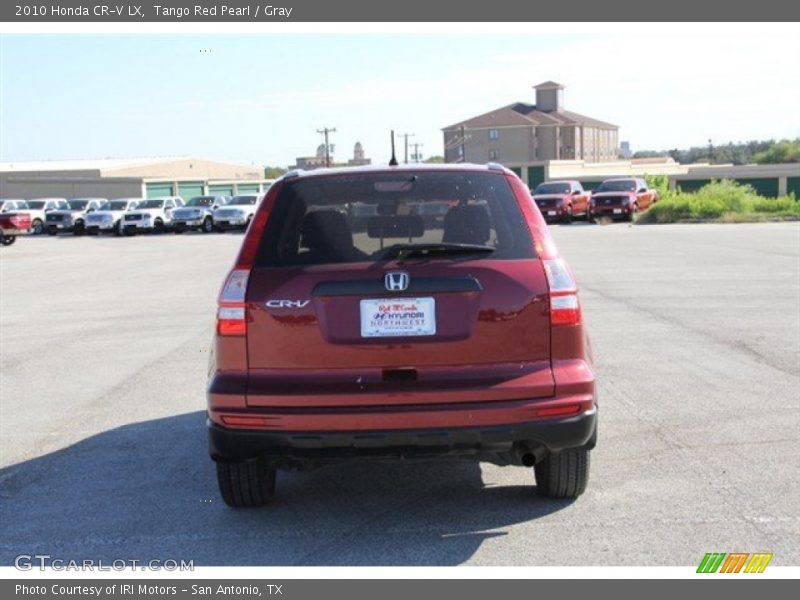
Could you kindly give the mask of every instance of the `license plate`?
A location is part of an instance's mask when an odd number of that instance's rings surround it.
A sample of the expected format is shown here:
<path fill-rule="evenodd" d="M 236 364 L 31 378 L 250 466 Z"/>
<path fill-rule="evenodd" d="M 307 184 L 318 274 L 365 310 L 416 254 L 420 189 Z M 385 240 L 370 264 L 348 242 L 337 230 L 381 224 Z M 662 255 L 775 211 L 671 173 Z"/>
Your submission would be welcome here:
<path fill-rule="evenodd" d="M 549 211 L 547 212 L 548 216 L 553 216 L 557 214 L 556 211 Z"/>
<path fill-rule="evenodd" d="M 435 299 L 431 297 L 424 298 L 400 298 L 366 299 L 360 301 L 361 337 L 382 337 L 423 336 L 436 335 Z"/>
<path fill-rule="evenodd" d="M 617 208 L 613 209 L 613 213 L 616 214 L 620 214 L 622 213 L 622 209 L 615 209 Z"/>

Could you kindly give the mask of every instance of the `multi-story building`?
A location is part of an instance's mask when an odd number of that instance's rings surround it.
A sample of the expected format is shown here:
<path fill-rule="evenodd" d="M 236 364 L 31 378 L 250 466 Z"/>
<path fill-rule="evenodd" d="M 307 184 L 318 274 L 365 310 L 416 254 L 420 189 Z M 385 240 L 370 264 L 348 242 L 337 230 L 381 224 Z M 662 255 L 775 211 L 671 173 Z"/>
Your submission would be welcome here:
<path fill-rule="evenodd" d="M 618 137 L 618 126 L 564 109 L 564 85 L 549 81 L 535 86 L 536 104 L 517 102 L 449 126 L 443 129 L 446 162 L 468 162 L 481 163 L 493 161 L 520 167 L 550 160 L 582 160 L 588 162 L 610 161 L 617 159 Z"/>

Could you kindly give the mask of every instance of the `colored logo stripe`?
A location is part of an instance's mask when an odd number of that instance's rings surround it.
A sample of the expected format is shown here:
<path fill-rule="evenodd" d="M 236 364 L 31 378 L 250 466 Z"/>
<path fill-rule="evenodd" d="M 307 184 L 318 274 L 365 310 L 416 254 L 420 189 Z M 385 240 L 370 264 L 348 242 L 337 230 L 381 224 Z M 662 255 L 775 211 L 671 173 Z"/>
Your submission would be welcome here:
<path fill-rule="evenodd" d="M 744 567 L 744 573 L 763 573 L 773 556 L 773 553 L 755 553 L 751 555 L 750 553 L 706 553 L 696 571 L 698 573 L 715 573 L 718 571 L 721 573 L 740 573 Z"/>

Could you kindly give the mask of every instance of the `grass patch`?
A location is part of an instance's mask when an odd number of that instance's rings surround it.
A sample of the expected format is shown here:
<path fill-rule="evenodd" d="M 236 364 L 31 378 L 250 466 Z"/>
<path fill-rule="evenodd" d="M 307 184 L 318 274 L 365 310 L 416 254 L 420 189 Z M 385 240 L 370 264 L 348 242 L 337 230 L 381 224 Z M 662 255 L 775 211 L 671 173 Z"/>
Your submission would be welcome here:
<path fill-rule="evenodd" d="M 648 210 L 638 215 L 636 223 L 716 222 L 733 223 L 800 219 L 800 204 L 793 195 L 779 198 L 766 198 L 758 195 L 750 185 L 740 185 L 730 179 L 713 182 L 693 193 L 662 192 L 659 201 Z"/>

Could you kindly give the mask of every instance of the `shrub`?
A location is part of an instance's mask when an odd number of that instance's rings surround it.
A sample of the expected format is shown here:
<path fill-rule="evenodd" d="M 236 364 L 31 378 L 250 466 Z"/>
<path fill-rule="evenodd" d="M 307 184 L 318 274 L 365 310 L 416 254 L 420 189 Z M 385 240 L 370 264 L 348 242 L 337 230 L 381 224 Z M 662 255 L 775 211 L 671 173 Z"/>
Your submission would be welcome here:
<path fill-rule="evenodd" d="M 706 220 L 739 221 L 754 220 L 769 217 L 800 217 L 800 203 L 792 196 L 775 199 L 760 197 L 750 185 L 741 185 L 729 180 L 714 181 L 693 193 L 680 193 L 668 192 L 662 195 L 658 203 L 639 216 L 638 221 L 645 223 L 665 223 L 681 221 Z"/>

